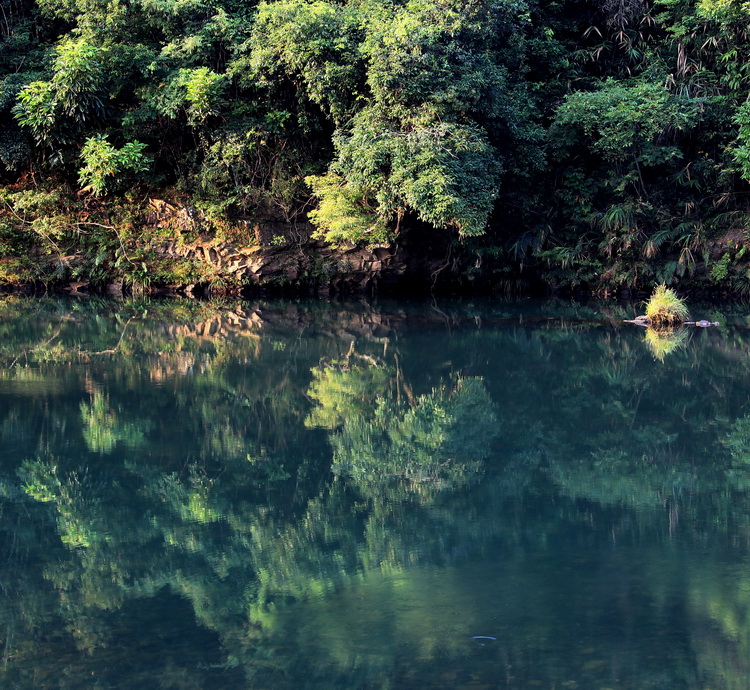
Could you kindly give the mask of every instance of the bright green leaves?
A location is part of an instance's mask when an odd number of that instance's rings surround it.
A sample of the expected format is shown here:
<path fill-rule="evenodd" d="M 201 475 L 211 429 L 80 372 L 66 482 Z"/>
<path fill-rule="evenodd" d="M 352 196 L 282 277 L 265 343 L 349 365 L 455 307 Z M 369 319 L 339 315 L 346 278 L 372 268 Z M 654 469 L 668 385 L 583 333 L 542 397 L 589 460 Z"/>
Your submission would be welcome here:
<path fill-rule="evenodd" d="M 386 243 L 392 236 L 386 221 L 395 216 L 399 220 L 408 209 L 415 210 L 421 219 L 438 227 L 453 227 L 467 235 L 481 233 L 495 190 L 485 188 L 494 183 L 489 174 L 496 168 L 491 150 L 480 133 L 443 123 L 433 128 L 422 127 L 405 134 L 389 126 L 376 109 L 366 108 L 355 119 L 351 133 L 337 137 L 338 159 L 326 175 L 306 178 L 314 194 L 320 201 L 318 209 L 309 215 L 318 228 L 318 236 L 335 244 L 365 242 L 371 245 Z M 483 210 L 481 205 L 485 200 L 487 204 Z"/>
<path fill-rule="evenodd" d="M 354 187 L 373 189 L 381 214 L 398 214 L 410 208 L 423 220 L 439 228 L 454 228 L 466 235 L 481 234 L 495 196 L 500 170 L 499 155 L 489 143 L 486 132 L 477 126 L 442 120 L 435 114 L 423 111 L 397 122 L 387 120 L 387 109 L 370 107 L 358 114 L 350 131 L 337 137 L 336 142 L 339 156 L 335 166 Z"/>
<path fill-rule="evenodd" d="M 54 74 L 52 78 L 57 103 L 64 114 L 84 121 L 93 116 L 103 115 L 104 106 L 101 97 L 104 70 L 101 59 L 101 50 L 83 41 L 65 40 L 57 46 L 57 56 L 54 62 Z"/>
<path fill-rule="evenodd" d="M 57 119 L 56 91 L 52 82 L 36 81 L 26 86 L 18 95 L 18 105 L 13 109 L 17 119 L 20 124 L 30 130 L 35 139 L 39 144 L 48 141 Z"/>
<path fill-rule="evenodd" d="M 88 185 L 95 196 L 99 196 L 106 192 L 113 184 L 121 183 L 125 174 L 136 174 L 148 170 L 148 160 L 144 154 L 145 144 L 136 141 L 125 144 L 122 148 L 117 149 L 109 143 L 106 135 L 98 135 L 88 139 L 83 146 L 81 158 L 85 165 L 79 170 L 79 182 L 83 185 Z"/>
<path fill-rule="evenodd" d="M 750 3 L 746 2 L 739 2 L 736 0 L 698 0 L 696 8 L 696 15 L 700 18 L 727 23 L 733 21 L 738 21 L 747 20 L 750 15 Z"/>
<path fill-rule="evenodd" d="M 76 23 L 76 27 L 58 43 L 47 67 L 50 76 L 43 81 L 29 79 L 16 98 L 14 113 L 17 122 L 30 133 L 38 146 L 52 162 L 70 164 L 85 137 L 107 126 L 119 140 L 146 137 L 158 152 L 177 150 L 167 165 L 185 157 L 191 142 L 186 145 L 183 140 L 188 127 L 201 128 L 224 109 L 229 81 L 223 73 L 228 55 L 227 40 L 235 40 L 248 10 L 244 9 L 232 18 L 224 8 L 201 0 L 160 0 L 129 3 L 118 0 L 43 0 L 45 15 Z"/>
<path fill-rule="evenodd" d="M 314 194 L 321 200 L 319 210 L 311 214 L 311 219 L 318 225 L 320 236 L 333 243 L 366 241 L 369 245 L 381 243 L 387 239 L 386 222 L 393 217 L 400 219 L 409 209 L 422 220 L 438 228 L 453 228 L 465 236 L 482 234 L 495 197 L 501 168 L 497 151 L 489 144 L 486 132 L 477 126 L 427 119 L 414 121 L 408 129 L 401 124 L 390 122 L 382 108 L 367 107 L 356 116 L 350 131 L 336 136 L 338 156 L 328 175 L 308 178 Z"/>
<path fill-rule="evenodd" d="M 336 245 L 348 242 L 364 242 L 370 245 L 386 244 L 390 241 L 392 234 L 383 219 L 377 212 L 372 201 L 368 196 L 367 190 L 348 185 L 335 173 L 330 172 L 323 176 L 310 176 L 305 179 L 314 194 L 320 201 L 317 209 L 309 212 L 309 218 L 317 227 L 316 236 Z"/>
<path fill-rule="evenodd" d="M 202 124 L 210 117 L 218 114 L 225 103 L 223 95 L 226 84 L 226 77 L 216 73 L 206 67 L 192 69 L 184 68 L 172 72 L 160 88 L 149 87 L 141 91 L 141 96 L 144 100 L 144 104 L 151 107 L 157 114 L 173 119 L 183 116 L 193 126 Z"/>
<path fill-rule="evenodd" d="M 168 180 L 209 196 L 218 208 L 246 213 L 263 203 L 282 204 L 284 213 L 303 207 L 302 181 L 307 175 L 320 207 L 312 214 L 322 236 L 333 242 L 388 243 L 406 216 L 466 236 L 482 234 L 494 207 L 505 171 L 539 169 L 541 147 L 531 95 L 524 81 L 524 33 L 531 25 L 528 3 L 521 0 L 411 0 L 395 5 L 385 0 L 338 3 L 321 0 L 279 0 L 250 7 L 191 0 L 143 0 L 134 4 L 115 0 L 44 0 L 46 15 L 77 23 L 75 34 L 59 43 L 49 79 L 26 84 L 17 98 L 15 118 L 54 159 L 70 161 L 84 140 L 79 181 L 102 195 L 140 169 L 135 150 L 132 160 L 123 158 L 131 144 L 117 150 L 105 137 L 91 135 L 106 128 L 114 141 L 146 140 Z"/>
<path fill-rule="evenodd" d="M 414 211 L 418 217 L 438 228 L 454 228 L 462 235 L 481 235 L 494 204 L 503 167 L 503 152 L 493 144 L 492 137 L 512 130 L 517 134 L 503 139 L 508 148 L 518 144 L 519 122 L 528 118 L 522 89 L 516 92 L 507 81 L 502 62 L 515 64 L 520 58 L 510 34 L 520 23 L 512 13 L 520 11 L 520 4 L 500 3 L 433 3 L 415 0 L 371 21 L 363 48 L 368 64 L 368 81 L 374 101 L 355 118 L 349 132 L 342 132 L 337 139 L 339 158 L 336 165 L 353 185 L 374 187 L 382 214 L 396 214 L 402 209 Z M 507 32 L 508 42 L 502 55 L 490 50 Z"/>
<path fill-rule="evenodd" d="M 184 111 L 190 124 L 194 125 L 202 123 L 210 116 L 217 115 L 224 102 L 222 97 L 225 84 L 225 77 L 205 67 L 194 69 L 180 69 L 170 81 L 165 91 L 166 97 L 162 105 L 162 113 L 174 117 L 180 109 Z"/>
<path fill-rule="evenodd" d="M 336 123 L 344 121 L 351 114 L 351 107 L 361 83 L 362 64 L 358 52 L 359 19 L 356 9 L 319 0 L 279 0 L 272 3 L 260 3 L 249 47 L 251 51 L 249 57 L 238 60 L 232 69 L 242 82 L 255 83 L 267 87 L 278 87 L 279 80 L 286 78 L 303 87 L 308 98 L 325 110 Z"/>
<path fill-rule="evenodd" d="M 71 135 L 93 121 L 103 118 L 106 111 L 104 96 L 104 75 L 100 49 L 81 41 L 66 40 L 57 45 L 51 80 L 33 82 L 20 91 L 14 113 L 18 122 L 29 130 L 39 145 L 50 145 L 54 143 L 66 144 L 70 141 Z"/>
<path fill-rule="evenodd" d="M 188 116 L 191 121 L 203 122 L 208 116 L 218 114 L 221 103 L 221 97 L 224 81 L 224 77 L 205 67 L 201 67 L 193 70 L 181 70 L 181 77 L 183 81 L 185 90 L 185 97 L 188 104 L 187 110 Z"/>
<path fill-rule="evenodd" d="M 736 146 L 732 151 L 733 160 L 740 166 L 740 173 L 745 180 L 750 182 L 750 102 L 744 102 L 738 109 L 734 119 L 734 123 L 739 126 L 739 130 L 736 142 Z"/>
<path fill-rule="evenodd" d="M 520 56 L 517 33 L 522 23 L 510 12 L 511 3 L 497 2 L 437 3 L 421 0 L 412 0 L 403 7 L 384 8 L 366 17 L 367 34 L 361 48 L 368 64 L 367 81 L 377 101 L 405 106 L 418 106 L 426 102 L 441 106 L 447 111 L 464 114 L 482 112 L 487 99 L 504 96 L 493 91 L 507 86 L 496 72 L 501 64 L 517 67 Z M 505 40 L 502 51 L 494 51 L 495 41 Z"/>
<path fill-rule="evenodd" d="M 529 100 L 519 78 L 509 79 L 508 67 L 519 68 L 523 54 L 515 34 L 525 21 L 518 18 L 527 7 L 521 2 L 435 2 L 412 0 L 401 7 L 373 1 L 343 7 L 320 1 L 284 0 L 260 7 L 252 41 L 251 72 L 260 83 L 268 83 L 284 74 L 327 112 L 338 127 L 333 139 L 337 154 L 327 175 L 309 178 L 321 208 L 312 216 L 322 236 L 336 244 L 343 241 L 377 243 L 383 241 L 386 225 L 394 226 L 408 212 L 437 228 L 457 230 L 463 236 L 483 233 L 500 185 L 504 154 L 533 140 Z M 503 51 L 492 50 L 504 40 Z"/>
<path fill-rule="evenodd" d="M 438 228 L 456 228 L 462 236 L 482 235 L 496 195 L 501 167 L 499 154 L 489 143 L 487 133 L 479 126 L 469 123 L 444 122 L 437 120 L 407 132 L 394 152 L 394 171 L 389 181 L 397 199 L 403 199 L 407 207 L 415 209 L 420 218 Z"/>
<path fill-rule="evenodd" d="M 225 75 L 217 73 L 207 67 L 166 70 L 162 80 L 148 83 L 137 91 L 141 104 L 126 116 L 123 123 L 127 131 L 137 134 L 139 127 L 152 126 L 160 119 L 164 122 L 186 124 L 192 128 L 204 128 L 219 115 L 227 104 L 225 94 L 228 84 L 228 80 Z"/>

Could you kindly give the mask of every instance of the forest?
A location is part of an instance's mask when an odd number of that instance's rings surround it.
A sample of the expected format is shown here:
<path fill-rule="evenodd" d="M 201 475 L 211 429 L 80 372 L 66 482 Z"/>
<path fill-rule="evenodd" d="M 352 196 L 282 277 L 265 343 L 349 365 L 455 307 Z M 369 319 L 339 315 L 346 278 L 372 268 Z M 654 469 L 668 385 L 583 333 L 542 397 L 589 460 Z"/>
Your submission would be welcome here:
<path fill-rule="evenodd" d="M 354 269 L 384 274 L 382 285 L 500 291 L 579 290 L 607 295 L 669 283 L 687 292 L 750 295 L 747 227 L 750 216 L 750 2 L 735 0 L 272 0 L 0 0 L 0 285 L 117 284 L 139 292 L 161 285 L 206 285 L 233 292 L 254 285 L 312 287 L 345 281 Z M 272 257 L 276 268 L 265 275 L 249 257 Z M 389 261 L 400 265 L 397 279 L 387 280 Z M 357 266 L 346 254 L 357 248 Z M 230 253 L 232 264 L 215 257 Z"/>

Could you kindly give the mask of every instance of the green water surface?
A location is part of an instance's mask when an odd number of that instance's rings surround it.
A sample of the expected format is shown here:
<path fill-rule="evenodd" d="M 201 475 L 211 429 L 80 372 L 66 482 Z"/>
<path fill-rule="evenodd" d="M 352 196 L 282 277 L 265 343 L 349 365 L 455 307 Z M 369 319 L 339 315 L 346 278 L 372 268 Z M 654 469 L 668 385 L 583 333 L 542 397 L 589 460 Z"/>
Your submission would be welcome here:
<path fill-rule="evenodd" d="M 332 689 L 337 688 L 748 688 L 750 675 L 750 308 L 693 307 L 696 316 L 722 325 L 661 336 L 622 322 L 638 313 L 633 306 L 589 303 L 514 301 L 396 303 L 126 301 L 5 298 L 0 296 L 0 682 L 2 688 Z"/>

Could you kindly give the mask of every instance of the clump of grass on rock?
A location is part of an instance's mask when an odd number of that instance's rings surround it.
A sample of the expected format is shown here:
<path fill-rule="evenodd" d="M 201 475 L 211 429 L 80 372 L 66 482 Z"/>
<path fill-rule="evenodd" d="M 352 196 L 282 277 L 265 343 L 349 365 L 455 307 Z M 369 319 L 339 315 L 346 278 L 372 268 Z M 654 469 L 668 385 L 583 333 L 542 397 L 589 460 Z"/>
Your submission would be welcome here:
<path fill-rule="evenodd" d="M 658 286 L 646 304 L 646 316 L 650 325 L 654 328 L 672 328 L 688 320 L 689 318 L 689 311 L 683 300 L 679 298 L 675 292 L 671 289 L 662 284 Z"/>

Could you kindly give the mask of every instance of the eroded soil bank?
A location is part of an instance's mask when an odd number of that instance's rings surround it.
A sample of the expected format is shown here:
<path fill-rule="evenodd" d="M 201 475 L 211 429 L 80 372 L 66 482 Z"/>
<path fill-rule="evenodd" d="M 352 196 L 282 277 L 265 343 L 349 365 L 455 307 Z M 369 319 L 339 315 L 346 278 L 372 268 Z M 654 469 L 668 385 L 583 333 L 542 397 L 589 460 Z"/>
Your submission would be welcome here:
<path fill-rule="evenodd" d="M 555 272 L 540 264 L 513 263 L 475 242 L 462 241 L 411 219 L 389 246 L 344 245 L 334 246 L 315 238 L 314 230 L 304 213 L 290 218 L 271 210 L 229 224 L 212 222 L 194 207 L 151 197 L 137 209 L 110 208 L 89 199 L 61 214 L 18 220 L 32 227 L 39 225 L 37 240 L 29 244 L 24 255 L 0 255 L 0 290 L 27 293 L 62 291 L 73 293 L 142 294 L 165 294 L 197 296 L 277 294 L 358 295 L 362 294 L 415 295 L 430 293 L 488 294 L 555 293 L 631 298 L 651 291 L 647 278 L 635 286 L 619 285 L 601 275 L 597 280 L 557 281 Z M 734 274 L 741 266 L 742 238 L 730 235 L 712 243 L 711 253 L 684 273 L 677 286 L 682 294 L 716 297 L 742 295 L 729 280 L 721 280 L 715 267 L 731 254 Z M 66 245 L 52 241 L 53 230 L 59 234 L 79 233 L 79 242 Z"/>

